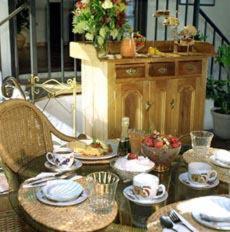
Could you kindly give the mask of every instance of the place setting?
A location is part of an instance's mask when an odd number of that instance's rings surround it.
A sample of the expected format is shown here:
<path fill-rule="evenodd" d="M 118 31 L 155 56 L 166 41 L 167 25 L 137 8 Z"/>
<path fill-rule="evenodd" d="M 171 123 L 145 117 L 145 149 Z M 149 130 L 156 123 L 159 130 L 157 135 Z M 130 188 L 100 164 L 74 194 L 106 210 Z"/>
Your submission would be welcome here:
<path fill-rule="evenodd" d="M 163 184 L 159 184 L 159 179 L 157 176 L 150 174 L 146 173 L 142 173 L 133 177 L 133 184 L 125 188 L 123 191 L 124 196 L 129 200 L 133 202 L 138 205 L 145 206 L 152 206 L 152 205 L 160 203 L 166 200 L 168 196 L 168 194 L 164 185 Z"/>
<path fill-rule="evenodd" d="M 222 149 L 213 149 L 212 153 L 211 151 L 211 156 L 209 158 L 211 162 L 212 163 L 217 166 L 228 169 L 230 169 L 230 152 L 226 150 Z"/>
<path fill-rule="evenodd" d="M 74 171 L 78 169 L 82 166 L 82 162 L 79 160 L 75 158 L 75 153 L 72 149 L 65 147 L 58 147 L 54 149 L 53 152 L 48 152 L 46 155 L 46 162 L 44 163 L 45 167 L 51 171 L 58 172 L 63 172 Z"/>
<path fill-rule="evenodd" d="M 192 162 L 188 164 L 188 171 L 180 174 L 179 176 L 179 180 L 185 185 L 191 188 L 199 190 L 206 189 L 214 188 L 215 187 L 219 184 L 219 180 L 217 176 L 217 172 L 214 170 L 212 168 L 208 163 L 202 162 Z"/>

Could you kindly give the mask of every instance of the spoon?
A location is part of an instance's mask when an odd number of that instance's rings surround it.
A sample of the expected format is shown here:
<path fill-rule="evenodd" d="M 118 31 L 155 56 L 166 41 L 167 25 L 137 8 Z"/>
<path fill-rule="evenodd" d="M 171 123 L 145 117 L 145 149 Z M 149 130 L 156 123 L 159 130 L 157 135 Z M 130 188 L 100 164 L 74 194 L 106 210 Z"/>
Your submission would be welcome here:
<path fill-rule="evenodd" d="M 177 231 L 174 227 L 174 223 L 172 221 L 169 217 L 170 216 L 162 216 L 161 215 L 160 220 L 161 225 L 169 229 L 171 229 L 175 231 Z"/>

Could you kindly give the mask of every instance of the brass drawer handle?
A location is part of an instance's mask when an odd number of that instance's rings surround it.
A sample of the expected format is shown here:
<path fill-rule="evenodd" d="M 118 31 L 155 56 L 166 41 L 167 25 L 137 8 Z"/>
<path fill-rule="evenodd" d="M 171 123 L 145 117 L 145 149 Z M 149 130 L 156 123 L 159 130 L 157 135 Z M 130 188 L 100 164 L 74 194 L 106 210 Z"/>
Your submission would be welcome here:
<path fill-rule="evenodd" d="M 195 66 L 192 64 L 186 64 L 185 68 L 189 71 L 194 71 L 195 70 Z"/>
<path fill-rule="evenodd" d="M 126 73 L 131 76 L 136 74 L 137 72 L 137 70 L 133 68 L 128 68 L 130 69 L 126 69 Z"/>
<path fill-rule="evenodd" d="M 158 69 L 158 72 L 162 74 L 168 73 L 167 72 L 167 68 L 166 67 L 162 67 Z"/>

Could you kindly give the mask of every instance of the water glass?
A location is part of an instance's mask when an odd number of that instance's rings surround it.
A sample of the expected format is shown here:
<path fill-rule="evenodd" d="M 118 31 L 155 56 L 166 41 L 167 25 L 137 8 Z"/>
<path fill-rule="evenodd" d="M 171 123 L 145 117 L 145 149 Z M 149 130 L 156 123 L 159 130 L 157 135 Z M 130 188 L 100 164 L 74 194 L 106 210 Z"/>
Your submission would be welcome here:
<path fill-rule="evenodd" d="M 192 131 L 190 134 L 191 137 L 192 147 L 195 153 L 198 154 L 207 155 L 211 144 L 212 139 L 214 135 L 212 132 L 206 131 Z"/>
<path fill-rule="evenodd" d="M 87 177 L 89 196 L 89 204 L 92 210 L 97 213 L 109 213 L 112 209 L 115 199 L 115 197 L 117 185 L 119 181 L 119 177 L 118 176 L 114 174 L 109 172 L 105 172 L 101 171 L 102 172 L 95 172 L 88 175 Z"/>

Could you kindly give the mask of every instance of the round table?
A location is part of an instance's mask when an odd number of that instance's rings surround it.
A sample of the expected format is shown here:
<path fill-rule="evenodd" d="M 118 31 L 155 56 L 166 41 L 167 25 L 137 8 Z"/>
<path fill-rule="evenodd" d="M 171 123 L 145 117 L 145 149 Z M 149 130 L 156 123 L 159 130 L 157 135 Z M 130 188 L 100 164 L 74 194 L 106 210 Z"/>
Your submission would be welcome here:
<path fill-rule="evenodd" d="M 228 194 L 228 184 L 221 182 L 217 187 L 210 189 L 202 190 L 198 190 L 192 189 L 183 184 L 179 181 L 178 176 L 183 172 L 187 172 L 187 164 L 183 160 L 182 156 L 179 156 L 178 160 L 172 164 L 170 171 L 163 173 L 159 173 L 153 172 L 151 173 L 159 177 L 161 183 L 165 185 L 167 190 L 169 194 L 168 199 L 164 202 L 151 206 L 146 207 L 137 205 L 133 202 L 129 202 L 123 195 L 123 189 L 131 184 L 131 182 L 127 183 L 119 182 L 116 194 L 116 200 L 118 207 L 118 217 L 114 220 L 119 226 L 124 225 L 128 225 L 132 226 L 132 230 L 130 230 L 134 232 L 136 227 L 145 227 L 148 217 L 160 209 L 168 204 L 197 197 L 211 195 Z M 10 197 L 12 204 L 17 211 L 20 216 L 24 218 L 27 222 L 39 231 L 45 231 L 50 230 L 50 226 L 43 222 L 37 220 L 29 215 L 23 207 L 23 205 L 20 205 L 17 199 L 18 188 L 16 191 L 12 193 Z M 44 165 L 45 160 L 45 156 L 41 156 L 32 161 L 25 167 L 20 171 L 19 176 L 13 178 L 14 182 L 15 180 L 21 182 L 28 178 L 36 175 L 41 172 L 47 171 Z M 100 171 L 113 171 L 108 164 L 98 165 L 94 165 L 84 165 L 76 171 L 77 174 L 85 176 L 91 172 Z M 30 194 L 27 195 L 28 199 L 29 198 L 37 204 L 37 199 Z M 60 222 L 53 220 L 53 224 Z M 119 229 L 122 231 L 122 227 Z M 103 230 L 105 232 L 107 228 Z M 126 231 L 130 231 L 127 228 Z"/>

